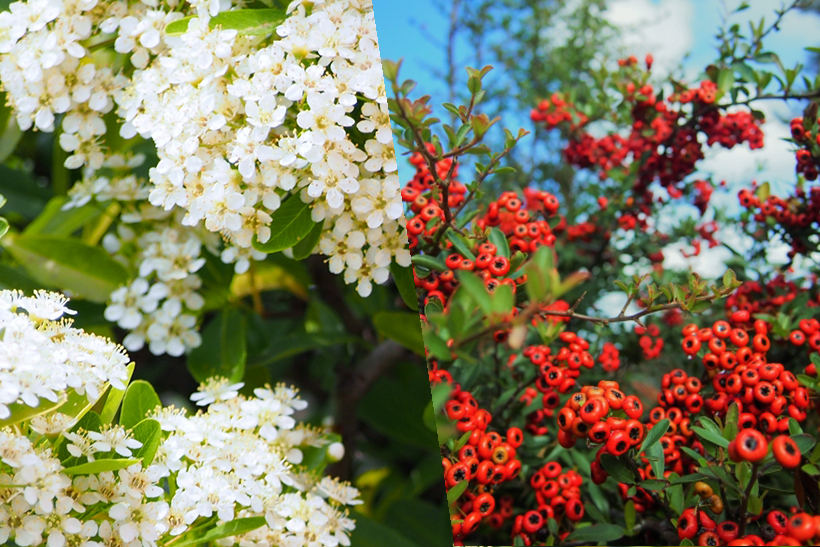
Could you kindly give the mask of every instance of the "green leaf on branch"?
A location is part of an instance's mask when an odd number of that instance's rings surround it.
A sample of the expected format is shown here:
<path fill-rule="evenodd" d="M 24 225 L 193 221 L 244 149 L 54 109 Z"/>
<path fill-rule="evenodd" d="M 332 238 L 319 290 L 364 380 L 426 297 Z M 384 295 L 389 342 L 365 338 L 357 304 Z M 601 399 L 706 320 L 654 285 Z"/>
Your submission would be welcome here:
<path fill-rule="evenodd" d="M 636 511 L 634 503 L 632 500 L 628 500 L 624 507 L 624 512 L 625 526 L 626 534 L 631 536 L 633 533 L 634 527 L 636 520 Z"/>
<path fill-rule="evenodd" d="M 490 243 L 496 246 L 496 255 L 508 258 L 510 257 L 510 250 L 507 238 L 500 229 L 495 227 L 491 229 L 488 239 Z"/>
<path fill-rule="evenodd" d="M 214 376 L 223 377 L 234 383 L 240 381 L 244 376 L 247 358 L 246 320 L 239 308 L 229 307 L 220 311 L 205 328 L 202 333 L 202 344 L 190 352 L 187 358 L 187 367 L 192 376 L 199 382 L 203 382 Z"/>
<path fill-rule="evenodd" d="M 624 534 L 624 528 L 617 525 L 604 523 L 578 528 L 566 537 L 565 542 L 589 542 L 598 545 L 607 543 L 621 538 Z"/>
<path fill-rule="evenodd" d="M 9 235 L 2 240 L 2 244 L 29 274 L 33 278 L 43 286 L 72 292 L 76 297 L 82 297 L 93 302 L 104 303 L 112 292 L 128 281 L 129 275 L 127 269 L 101 248 L 88 245 L 74 238 L 35 235 L 31 236 L 21 235 L 13 237 Z"/>
<path fill-rule="evenodd" d="M 144 380 L 136 380 L 130 384 L 125 394 L 119 422 L 124 428 L 128 429 L 132 428 L 145 419 L 148 413 L 157 407 L 161 406 L 161 402 L 152 385 Z"/>
<path fill-rule="evenodd" d="M 316 222 L 311 230 L 306 237 L 293 246 L 293 259 L 299 261 L 307 259 L 313 252 L 321 237 L 323 231 L 324 225 L 322 222 Z"/>
<path fill-rule="evenodd" d="M 82 207 L 63 210 L 63 206 L 69 199 L 64 196 L 56 196 L 49 201 L 46 206 L 33 222 L 28 225 L 22 233 L 27 236 L 41 234 L 55 236 L 68 237 L 76 231 L 94 220 L 102 214 L 103 209 L 95 203 L 89 203 Z"/>
<path fill-rule="evenodd" d="M 661 443 L 654 443 L 646 449 L 645 454 L 654 472 L 656 477 L 663 477 L 663 474 L 665 466 L 665 457 Z"/>
<path fill-rule="evenodd" d="M 465 241 L 456 233 L 448 229 L 446 236 L 450 240 L 457 251 L 463 256 L 471 261 L 475 261 L 476 257 L 472 252 Z"/>
<path fill-rule="evenodd" d="M 146 467 L 151 464 L 162 440 L 162 435 L 160 423 L 154 419 L 146 418 L 138 423 L 133 429 L 132 434 L 137 441 L 141 442 L 143 446 L 134 452 L 134 457 L 140 458 L 143 462 L 143 466 Z"/>
<path fill-rule="evenodd" d="M 462 288 L 471 296 L 485 314 L 491 314 L 493 307 L 492 298 L 483 281 L 476 275 L 467 271 L 461 270 L 457 272 L 457 276 Z"/>
<path fill-rule="evenodd" d="M 412 266 L 404 267 L 393 261 L 390 267 L 391 274 L 402 299 L 409 308 L 414 311 L 418 311 L 418 300 Z"/>
<path fill-rule="evenodd" d="M 601 459 L 601 463 L 604 469 L 608 474 L 621 483 L 630 484 L 635 484 L 635 477 L 623 460 L 610 454 L 602 454 Z"/>
<path fill-rule="evenodd" d="M 62 472 L 69 476 L 78 475 L 98 474 L 107 471 L 113 471 L 125 468 L 140 462 L 138 458 L 129 458 L 127 459 L 102 459 L 82 464 L 64 469 Z"/>
<path fill-rule="evenodd" d="M 215 527 L 207 532 L 203 535 L 198 535 L 191 534 L 190 538 L 184 539 L 180 542 L 174 541 L 175 547 L 183 547 L 191 545 L 203 545 L 224 538 L 237 535 L 245 534 L 263 526 L 266 524 L 265 517 L 248 517 L 244 518 L 235 519 Z M 184 534 L 181 538 L 186 538 Z"/>
<path fill-rule="evenodd" d="M 448 504 L 452 505 L 458 501 L 461 496 L 467 489 L 469 485 L 469 481 L 464 480 L 460 482 L 454 486 L 447 492 L 447 496 Z"/>
<path fill-rule="evenodd" d="M 66 399 L 65 393 L 60 395 L 55 403 L 46 399 L 39 399 L 37 407 L 32 407 L 24 403 L 13 403 L 8 405 L 8 408 L 11 413 L 9 417 L 4 419 L 0 419 L 0 429 L 28 420 L 34 417 L 51 411 L 56 409 L 65 403 Z"/>
<path fill-rule="evenodd" d="M 125 394 L 125 390 L 120 390 L 110 385 L 100 417 L 103 423 L 108 424 L 112 423 Z M 127 366 L 127 377 L 123 382 L 127 388 L 133 373 L 133 371 L 136 363 L 132 362 Z"/>
<path fill-rule="evenodd" d="M 670 421 L 667 418 L 654 424 L 647 434 L 641 446 L 640 451 L 644 451 L 660 441 L 660 440 L 667 431 L 670 425 Z"/>
<path fill-rule="evenodd" d="M 262 36 L 274 33 L 276 29 L 285 19 L 287 15 L 285 10 L 277 9 L 238 9 L 240 10 L 226 11 L 218 14 L 209 20 L 209 27 L 213 29 L 220 28 L 224 30 L 235 30 L 241 35 Z M 165 33 L 170 36 L 181 35 L 187 31 L 190 22 L 196 16 L 191 16 L 169 23 L 165 28 Z"/>
<path fill-rule="evenodd" d="M 311 204 L 303 202 L 299 195 L 293 195 L 280 204 L 279 208 L 272 213 L 269 225 L 271 230 L 270 238 L 264 243 L 259 242 L 255 235 L 253 241 L 253 247 L 258 250 L 269 254 L 279 252 L 294 247 L 310 235 L 316 224 L 311 217 Z"/>
<path fill-rule="evenodd" d="M 381 336 L 394 340 L 419 355 L 424 356 L 424 340 L 422 336 L 420 321 L 418 313 L 397 311 L 383 311 L 377 313 L 373 318 L 373 323 L 376 329 Z"/>
<path fill-rule="evenodd" d="M 816 442 L 814 438 L 811 435 L 803 433 L 804 434 L 800 434 L 791 436 L 791 439 L 796 443 L 801 454 L 807 454 L 815 446 Z"/>
<path fill-rule="evenodd" d="M 442 272 L 448 269 L 444 261 L 437 258 L 426 255 L 415 255 L 411 257 L 411 262 L 415 265 L 428 269 Z"/>

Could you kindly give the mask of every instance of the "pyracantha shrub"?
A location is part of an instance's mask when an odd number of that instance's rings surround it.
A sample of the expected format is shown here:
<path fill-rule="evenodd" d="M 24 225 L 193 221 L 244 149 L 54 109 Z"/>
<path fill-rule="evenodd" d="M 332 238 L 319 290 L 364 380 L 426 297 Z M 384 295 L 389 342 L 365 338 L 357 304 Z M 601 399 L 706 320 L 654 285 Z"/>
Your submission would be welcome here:
<path fill-rule="evenodd" d="M 481 110 L 490 92 L 489 68 L 467 70 L 467 89 L 452 91 L 462 102 L 434 107 L 431 97 L 411 98 L 412 83 L 399 80 L 399 64 L 384 64 L 393 89 L 390 105 L 397 142 L 408 151 L 411 173 L 402 190 L 441 450 L 454 545 L 516 545 L 813 545 L 820 539 L 820 452 L 816 440 L 820 332 L 817 321 L 816 265 L 811 255 L 820 239 L 814 218 L 817 192 L 806 183 L 816 178 L 818 78 L 807 76 L 796 85 L 801 68 L 769 71 L 765 65 L 781 61 L 761 44 L 798 2 L 777 12 L 775 23 L 754 25 L 747 36 L 735 25 L 721 31 L 718 58 L 691 84 L 654 76 L 652 55 L 640 63 L 634 56 L 588 68 L 577 84 L 592 89 L 554 89 L 529 112 L 537 132 L 491 133 L 498 123 Z M 700 170 L 709 147 L 757 149 L 764 147 L 764 115 L 754 107 L 762 100 L 801 100 L 804 116 L 791 122 L 797 178 L 795 199 L 771 197 L 769 184 L 745 182 L 739 196 L 744 210 L 720 207 L 715 196 L 727 197 L 726 182 L 715 182 Z M 530 138 L 554 138 L 564 165 L 554 172 L 529 170 L 532 181 L 509 177 L 519 144 Z M 719 279 L 670 270 L 665 257 L 673 245 L 685 259 L 722 246 L 733 255 Z M 791 247 L 786 264 L 773 264 L 766 255 L 774 237 Z M 739 251 L 725 241 L 750 234 L 755 240 Z M 675 207 L 693 211 L 688 217 L 662 218 Z M 611 297 L 620 292 L 619 312 L 610 313 Z"/>

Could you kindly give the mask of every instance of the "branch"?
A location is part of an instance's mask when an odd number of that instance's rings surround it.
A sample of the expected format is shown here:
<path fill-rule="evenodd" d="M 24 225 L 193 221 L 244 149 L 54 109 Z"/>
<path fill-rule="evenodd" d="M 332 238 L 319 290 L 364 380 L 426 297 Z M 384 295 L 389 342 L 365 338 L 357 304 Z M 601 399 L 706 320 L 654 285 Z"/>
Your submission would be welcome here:
<path fill-rule="evenodd" d="M 514 324 L 525 323 L 535 316 L 543 318 L 550 317 L 559 317 L 582 320 L 595 324 L 600 324 L 606 326 L 613 323 L 626 322 L 632 321 L 642 325 L 640 319 L 652 313 L 677 309 L 684 309 L 682 302 L 674 302 L 651 307 L 631 315 L 626 315 L 622 313 L 615 317 L 607 318 L 596 317 L 577 313 L 571 310 L 566 311 L 550 310 L 537 310 L 537 302 L 535 307 L 531 304 L 526 308 L 512 321 L 506 321 L 489 327 L 454 344 L 459 347 L 483 337 L 497 330 L 503 330 L 511 328 Z M 712 294 L 695 298 L 695 302 L 717 300 L 720 296 Z"/>

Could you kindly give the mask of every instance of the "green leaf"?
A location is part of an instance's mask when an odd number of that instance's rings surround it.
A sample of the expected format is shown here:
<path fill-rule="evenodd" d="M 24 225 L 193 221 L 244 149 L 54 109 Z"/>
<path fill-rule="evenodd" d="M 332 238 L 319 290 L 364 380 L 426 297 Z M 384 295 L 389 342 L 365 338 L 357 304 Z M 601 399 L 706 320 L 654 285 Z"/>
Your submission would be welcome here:
<path fill-rule="evenodd" d="M 284 201 L 278 209 L 271 214 L 271 221 L 269 225 L 271 229 L 270 238 L 264 243 L 260 243 L 255 236 L 253 242 L 254 248 L 264 253 L 276 253 L 293 247 L 308 236 L 316 224 L 311 217 L 311 205 L 302 201 L 299 195 L 293 195 Z"/>
<path fill-rule="evenodd" d="M 738 429 L 737 425 L 739 418 L 739 405 L 736 403 L 732 403 L 727 413 L 723 430 L 723 437 L 726 439 L 731 441 L 737 435 Z"/>
<path fill-rule="evenodd" d="M 238 9 L 240 10 L 227 11 L 210 18 L 209 25 L 212 30 L 220 27 L 224 30 L 237 30 L 240 35 L 253 35 L 262 36 L 274 33 L 276 29 L 286 18 L 286 11 L 279 9 Z M 187 30 L 190 22 L 195 16 L 190 16 L 170 23 L 166 26 L 165 33 L 170 36 L 184 34 Z"/>
<path fill-rule="evenodd" d="M 421 547 L 397 531 L 362 514 L 354 511 L 350 517 L 357 523 L 355 529 L 352 533 L 350 539 L 351 545 L 358 547 Z M 441 513 L 446 515 L 446 510 Z"/>
<path fill-rule="evenodd" d="M 444 261 L 437 258 L 426 255 L 415 255 L 410 258 L 414 265 L 420 266 L 429 270 L 441 271 L 445 271 L 448 269 Z"/>
<path fill-rule="evenodd" d="M 566 537 L 565 542 L 593 542 L 596 544 L 604 544 L 621 538 L 624 534 L 624 528 L 613 524 L 595 524 L 595 525 L 579 528 L 574 531 Z"/>
<path fill-rule="evenodd" d="M 192 376 L 199 382 L 204 382 L 209 378 L 216 376 L 226 378 L 231 382 L 240 382 L 244 375 L 247 358 L 246 327 L 245 318 L 240 310 L 234 307 L 229 307 L 220 311 L 205 328 L 202 334 L 202 344 L 190 352 L 187 359 L 187 367 Z"/>
<path fill-rule="evenodd" d="M 0 135 L 0 163 L 4 162 L 14 151 L 22 136 L 23 132 L 20 128 L 14 115 L 11 108 L 3 106 L 4 114 L 7 114 L 7 118 L 2 121 L 4 122 L 2 135 Z M 2 97 L 5 99 L 5 92 Z"/>
<path fill-rule="evenodd" d="M 119 424 L 128 429 L 132 428 L 145 419 L 148 413 L 157 407 L 161 406 L 161 402 L 152 385 L 144 380 L 136 380 L 129 385 L 124 397 Z"/>
<path fill-rule="evenodd" d="M 320 332 L 316 333 L 307 333 L 291 334 L 280 339 L 275 339 L 267 350 L 248 360 L 247 368 L 265 366 L 312 350 L 361 341 L 355 337 L 344 333 L 333 333 Z"/>
<path fill-rule="evenodd" d="M 728 448 L 729 441 L 722 436 L 722 431 L 717 432 L 696 426 L 692 426 L 691 429 L 701 438 L 723 448 Z M 700 423 L 704 423 L 702 419 Z"/>
<path fill-rule="evenodd" d="M 447 500 L 449 505 L 454 505 L 466 490 L 469 485 L 469 481 L 464 480 L 452 487 L 447 493 Z"/>
<path fill-rule="evenodd" d="M 402 298 L 405 303 L 411 310 L 418 311 L 418 297 L 415 284 L 412 266 L 404 267 L 393 261 L 391 264 L 390 269 L 393 279 Z"/>
<path fill-rule="evenodd" d="M 202 545 L 223 538 L 247 533 L 266 525 L 265 517 L 248 517 L 244 518 L 235 519 L 213 528 L 203 535 L 193 535 L 188 539 L 184 539 L 180 542 L 174 541 L 175 547 L 182 547 L 190 545 Z"/>
<path fill-rule="evenodd" d="M 448 541 L 452 542 L 452 536 L 451 527 L 447 513 L 441 506 L 416 499 L 401 499 L 389 504 L 383 522 L 394 530 L 420 545 L 427 546 L 435 546 L 446 545 Z"/>
<path fill-rule="evenodd" d="M 140 460 L 135 458 L 130 458 L 126 459 L 103 459 L 94 461 L 67 468 L 62 471 L 69 476 L 76 475 L 82 475 L 97 474 L 106 471 L 113 471 L 125 468 L 140 462 Z"/>
<path fill-rule="evenodd" d="M 800 434 L 791 436 L 792 440 L 794 440 L 800 450 L 801 454 L 806 454 L 815 446 L 816 442 L 815 440 L 811 435 L 803 433 L 804 434 Z"/>
<path fill-rule="evenodd" d="M 488 314 L 492 312 L 493 304 L 491 296 L 482 280 L 476 275 L 468 271 L 460 270 L 456 273 L 462 287 L 472 298 L 481 309 L 484 314 Z"/>
<path fill-rule="evenodd" d="M 447 237 L 452 243 L 455 248 L 461 255 L 470 260 L 474 261 L 476 257 L 475 256 L 464 241 L 461 238 L 458 234 L 448 229 L 447 234 L 446 232 Z"/>
<path fill-rule="evenodd" d="M 162 440 L 162 435 L 160 423 L 156 419 L 146 418 L 138 423 L 133 429 L 132 434 L 135 439 L 144 445 L 134 452 L 134 457 L 139 458 L 143 461 L 143 466 L 146 467 L 151 464 Z"/>
<path fill-rule="evenodd" d="M 665 457 L 661 443 L 655 443 L 648 447 L 645 454 L 654 472 L 656 477 L 663 477 L 663 475 L 665 464 Z"/>
<path fill-rule="evenodd" d="M 31 407 L 24 403 L 14 403 L 7 405 L 11 413 L 9 417 L 4 419 L 0 419 L 0 429 L 12 425 L 31 419 L 32 417 L 47 413 L 58 408 L 66 402 L 66 394 L 60 394 L 56 402 L 52 402 L 46 399 L 39 399 L 37 407 Z"/>
<path fill-rule="evenodd" d="M 734 84 L 735 80 L 734 71 L 733 69 L 725 69 L 720 71 L 717 81 L 717 85 L 719 94 L 721 96 L 728 92 Z"/>
<path fill-rule="evenodd" d="M 373 319 L 373 323 L 377 331 L 381 336 L 394 340 L 419 355 L 424 356 L 424 341 L 422 336 L 420 320 L 418 313 L 398 311 L 382 311 L 374 315 Z"/>
<path fill-rule="evenodd" d="M 500 229 L 495 227 L 491 229 L 489 236 L 489 242 L 496 246 L 496 255 L 508 258 L 510 257 L 510 250 L 507 238 Z"/>
<path fill-rule="evenodd" d="M 360 419 L 370 427 L 386 436 L 392 442 L 393 447 L 404 453 L 410 448 L 421 448 L 427 453 L 437 453 L 436 433 L 426 428 L 420 418 L 429 406 L 433 420 L 437 413 L 433 410 L 430 386 L 426 376 L 417 374 L 418 369 L 413 369 L 409 363 L 404 363 L 395 370 L 398 375 L 404 370 L 401 380 L 390 377 L 383 377 L 375 383 L 359 405 L 357 413 Z M 402 412 L 396 413 L 395 408 L 401 408 Z"/>
<path fill-rule="evenodd" d="M 64 196 L 58 196 L 51 199 L 43 210 L 33 222 L 28 225 L 22 233 L 27 236 L 40 234 L 45 235 L 67 237 L 71 235 L 76 231 L 94 220 L 102 214 L 103 209 L 97 203 L 89 203 L 82 207 L 63 210 L 63 206 L 69 199 Z"/>
<path fill-rule="evenodd" d="M 667 491 L 667 495 L 670 507 L 678 514 L 682 514 L 684 507 L 684 496 L 683 487 L 681 484 L 677 484 L 670 487 Z"/>
<path fill-rule="evenodd" d="M 515 302 L 514 295 L 510 286 L 505 284 L 502 284 L 495 289 L 492 296 L 493 312 L 496 313 L 505 315 L 511 312 Z"/>
<path fill-rule="evenodd" d="M 601 463 L 605 471 L 611 476 L 619 482 L 627 484 L 635 484 L 635 479 L 634 474 L 629 469 L 627 465 L 621 459 L 609 454 L 602 454 L 601 459 Z"/>
<path fill-rule="evenodd" d="M 632 500 L 628 500 L 624 507 L 624 515 L 627 535 L 632 535 L 636 519 L 636 511 L 634 503 Z"/>
<path fill-rule="evenodd" d="M 324 226 L 324 222 L 316 222 L 306 237 L 293 246 L 293 259 L 299 261 L 304 260 L 310 256 L 318 243 L 323 232 Z"/>
<path fill-rule="evenodd" d="M 668 430 L 670 422 L 667 418 L 654 424 L 647 434 L 641 446 L 640 451 L 642 452 L 646 450 L 650 447 L 659 442 L 662 437 Z"/>
<path fill-rule="evenodd" d="M 29 274 L 33 278 L 44 286 L 71 292 L 77 297 L 82 297 L 93 302 L 104 303 L 112 292 L 128 281 L 129 275 L 127 269 L 101 248 L 88 245 L 72 238 L 36 235 L 32 236 L 21 235 L 13 237 L 9 235 L 2 240 L 2 244 Z"/>
<path fill-rule="evenodd" d="M 119 408 L 125 394 L 125 390 L 120 390 L 110 386 L 103 408 L 100 415 L 102 423 L 109 424 L 113 422 L 116 413 Z M 127 386 L 132 376 L 135 365 L 132 361 L 127 367 L 127 377 L 123 383 Z"/>

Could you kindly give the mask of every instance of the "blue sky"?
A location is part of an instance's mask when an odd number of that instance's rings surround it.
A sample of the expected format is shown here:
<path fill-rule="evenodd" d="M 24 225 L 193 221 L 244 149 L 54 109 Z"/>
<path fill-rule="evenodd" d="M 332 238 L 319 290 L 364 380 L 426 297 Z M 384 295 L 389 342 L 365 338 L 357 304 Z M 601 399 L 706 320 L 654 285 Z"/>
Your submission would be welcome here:
<path fill-rule="evenodd" d="M 714 36 L 727 14 L 740 4 L 739 0 L 616 0 L 609 2 L 606 17 L 623 30 L 623 49 L 640 57 L 651 51 L 656 58 L 655 71 L 663 73 L 682 65 L 690 81 L 695 81 L 699 72 L 716 56 Z M 419 81 L 418 94 L 432 94 L 434 105 L 443 102 L 444 85 L 431 76 L 430 67 L 444 67 L 444 48 L 430 39 L 444 41 L 447 31 L 446 9 L 449 3 L 438 0 L 419 0 L 413 4 L 396 0 L 373 0 L 382 58 L 394 60 L 404 59 L 402 77 Z M 763 129 L 766 136 L 766 147 L 753 152 L 744 146 L 729 151 L 720 149 L 710 150 L 701 165 L 702 175 L 712 175 L 714 181 L 727 180 L 729 190 L 715 193 L 712 201 L 729 207 L 737 207 L 736 191 L 753 180 L 770 181 L 775 193 L 784 194 L 794 182 L 794 157 L 789 144 L 781 140 L 789 135 L 788 120 L 796 113 L 787 106 L 770 101 L 760 105 L 768 117 Z M 810 58 L 804 48 L 808 46 L 820 46 L 817 30 L 820 26 L 820 15 L 792 12 L 786 16 L 779 31 L 765 40 L 766 49 L 778 52 L 784 65 L 791 67 Z M 703 274 L 722 275 L 722 263 L 729 251 L 719 248 L 705 252 L 695 259 L 686 259 L 678 252 L 667 252 L 666 267 L 691 267 Z M 781 1 L 751 0 L 749 9 L 731 16 L 729 22 L 738 22 L 745 31 L 749 20 L 758 21 L 764 16 L 767 22 L 774 20 L 774 10 L 782 5 Z M 460 66 L 468 63 L 468 44 L 458 43 L 456 51 Z M 787 248 L 775 246 L 769 259 L 773 262 L 785 261 Z M 722 234 L 736 248 L 746 247 L 737 234 Z M 692 213 L 683 206 L 667 210 L 669 218 Z M 405 167 L 399 170 L 403 178 L 408 172 Z"/>
<path fill-rule="evenodd" d="M 728 6 L 731 10 L 741 2 L 733 0 L 718 1 L 712 0 L 616 0 L 610 3 L 610 19 L 624 29 L 625 46 L 640 53 L 652 50 L 658 59 L 658 50 L 663 50 L 661 62 L 667 60 L 674 64 L 683 60 L 683 53 L 690 53 L 689 59 L 683 63 L 688 67 L 703 67 L 714 55 L 714 35 Z M 444 50 L 430 39 L 445 41 L 447 29 L 446 9 L 449 3 L 438 0 L 419 0 L 413 4 L 397 0 L 373 0 L 382 57 L 393 61 L 403 57 L 405 76 L 431 85 L 429 66 L 444 66 Z M 820 16 L 792 13 L 785 18 L 781 32 L 770 36 L 766 42 L 768 48 L 778 51 L 787 67 L 807 58 L 803 47 L 820 44 L 820 39 L 811 40 L 820 26 Z M 752 0 L 750 8 L 732 17 L 729 21 L 741 23 L 743 29 L 747 28 L 746 22 L 750 19 L 757 21 L 763 16 L 772 21 L 775 10 L 783 3 L 778 0 Z M 464 54 L 468 45 L 462 42 L 456 48 Z"/>

